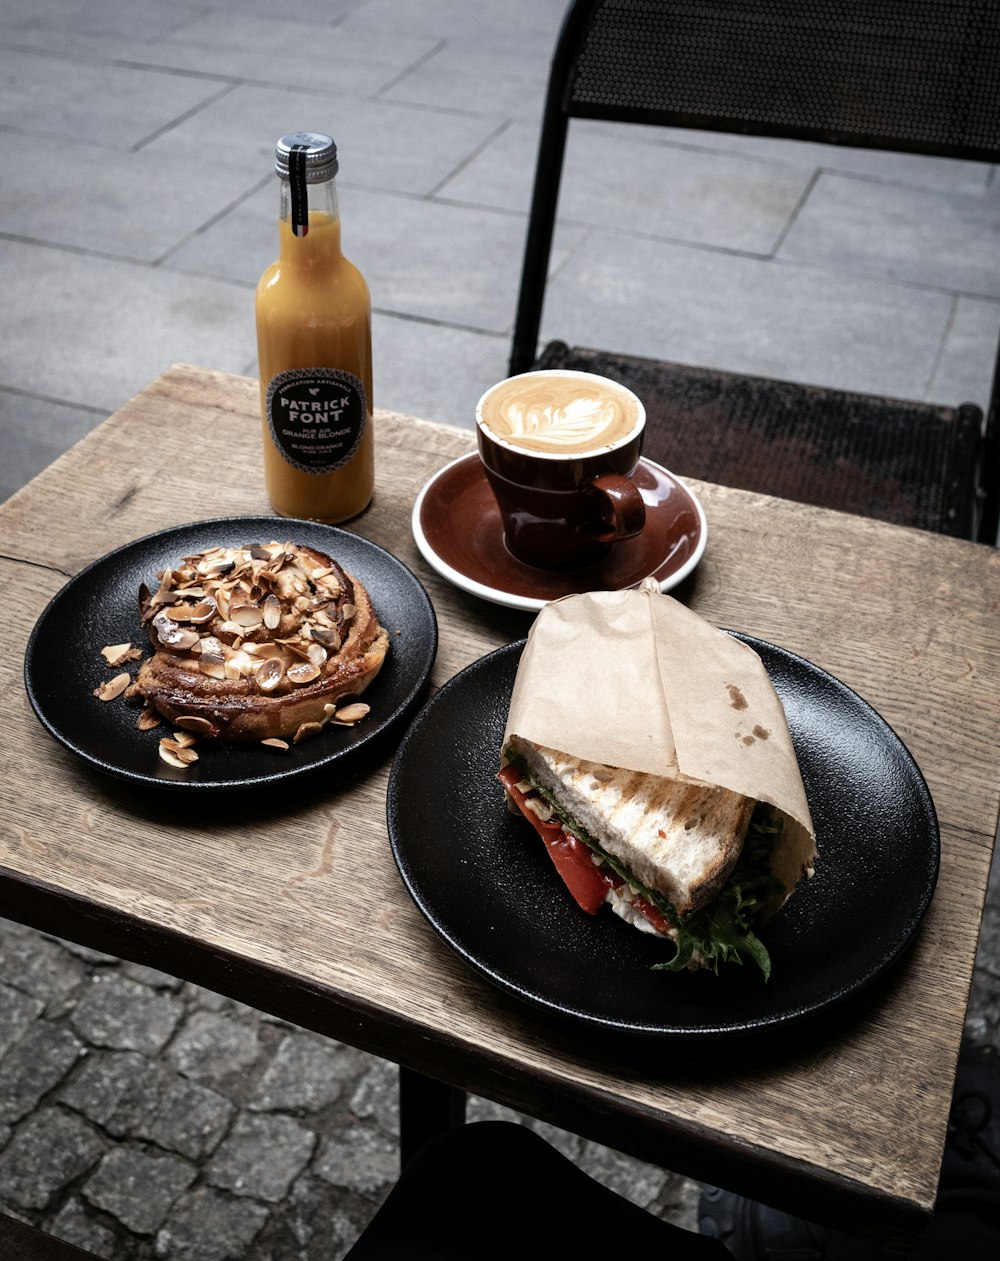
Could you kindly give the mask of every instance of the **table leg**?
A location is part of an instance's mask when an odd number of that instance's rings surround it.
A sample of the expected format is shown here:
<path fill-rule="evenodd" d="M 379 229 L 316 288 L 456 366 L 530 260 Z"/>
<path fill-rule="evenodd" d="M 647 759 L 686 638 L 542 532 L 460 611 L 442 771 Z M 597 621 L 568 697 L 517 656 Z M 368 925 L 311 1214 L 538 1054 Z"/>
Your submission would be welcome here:
<path fill-rule="evenodd" d="M 400 1134 L 400 1155 L 401 1167 L 405 1167 L 408 1162 L 425 1143 L 437 1135 L 465 1123 L 465 1091 L 401 1066 L 399 1070 Z"/>

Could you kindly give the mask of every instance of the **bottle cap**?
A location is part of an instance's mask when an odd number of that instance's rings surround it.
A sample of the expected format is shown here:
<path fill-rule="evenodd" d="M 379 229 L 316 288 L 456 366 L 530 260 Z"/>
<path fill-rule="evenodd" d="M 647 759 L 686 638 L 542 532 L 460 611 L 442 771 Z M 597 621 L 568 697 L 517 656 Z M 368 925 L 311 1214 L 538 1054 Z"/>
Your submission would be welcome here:
<path fill-rule="evenodd" d="M 278 176 L 287 182 L 290 178 L 290 168 L 293 163 L 299 166 L 307 183 L 323 182 L 334 177 L 338 170 L 337 148 L 333 139 L 324 133 L 296 132 L 282 137 L 277 143 L 275 151 L 275 170 Z M 293 159 L 292 154 L 298 155 Z"/>

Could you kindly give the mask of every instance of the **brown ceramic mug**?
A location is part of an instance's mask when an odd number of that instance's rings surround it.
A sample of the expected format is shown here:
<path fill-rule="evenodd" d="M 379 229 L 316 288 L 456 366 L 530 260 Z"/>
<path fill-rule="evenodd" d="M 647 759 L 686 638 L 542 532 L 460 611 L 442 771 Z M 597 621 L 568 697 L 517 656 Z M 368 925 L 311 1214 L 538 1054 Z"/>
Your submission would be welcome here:
<path fill-rule="evenodd" d="M 641 453 L 646 411 L 637 396 L 621 384 L 594 374 L 564 370 L 539 370 L 508 378 L 491 387 L 480 400 L 476 412 L 479 451 L 487 478 L 500 509 L 505 542 L 511 554 L 526 564 L 548 569 L 571 569 L 595 563 L 607 555 L 614 544 L 640 534 L 645 524 L 645 505 L 632 477 Z"/>

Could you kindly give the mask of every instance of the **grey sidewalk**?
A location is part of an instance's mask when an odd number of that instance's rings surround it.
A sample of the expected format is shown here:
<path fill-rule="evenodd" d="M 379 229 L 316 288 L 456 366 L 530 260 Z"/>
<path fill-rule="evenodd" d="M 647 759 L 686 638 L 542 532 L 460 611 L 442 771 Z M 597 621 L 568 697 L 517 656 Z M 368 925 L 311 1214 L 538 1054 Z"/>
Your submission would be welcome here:
<path fill-rule="evenodd" d="M 4 0 L 0 21 L 0 499 L 6 497 L 173 361 L 254 374 L 253 286 L 276 249 L 273 141 L 289 129 L 328 129 L 338 141 L 345 250 L 368 276 L 375 308 L 375 404 L 468 426 L 477 396 L 505 370 L 548 57 L 565 0 Z M 993 170 L 973 164 L 593 125 L 573 129 L 543 335 L 714 366 L 947 403 L 985 402 L 1000 325 L 1000 195 Z M 336 1258 L 390 1186 L 397 1166 L 394 1068 L 167 977 L 0 921 L 0 1205 L 112 1259 Z M 569 1135 L 544 1131 L 588 1169 L 667 1218 L 691 1227 L 697 1187 Z M 1000 1048 L 1000 893 L 995 872 L 969 1018 L 970 1032 Z M 495 1115 L 493 1106 L 476 1100 L 472 1115 Z"/>

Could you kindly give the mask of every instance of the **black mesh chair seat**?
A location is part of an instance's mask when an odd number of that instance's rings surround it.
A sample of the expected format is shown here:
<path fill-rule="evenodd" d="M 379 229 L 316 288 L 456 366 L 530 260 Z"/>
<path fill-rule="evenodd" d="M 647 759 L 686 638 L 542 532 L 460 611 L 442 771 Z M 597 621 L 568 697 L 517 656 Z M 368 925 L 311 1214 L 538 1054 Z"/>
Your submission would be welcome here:
<path fill-rule="evenodd" d="M 538 356 L 538 337 L 569 119 L 582 118 L 736 132 L 994 162 L 1000 160 L 1000 0 L 640 0 L 576 0 L 570 6 L 554 53 L 541 135 L 510 364 L 512 374 L 537 366 L 565 366 L 602 373 L 633 387 L 650 414 L 646 455 L 678 473 L 917 527 L 995 543 L 1000 515 L 1000 460 L 997 453 L 997 373 L 987 411 L 958 399 L 951 408 L 758 378 L 673 363 L 666 345 L 662 361 L 553 342 Z"/>

